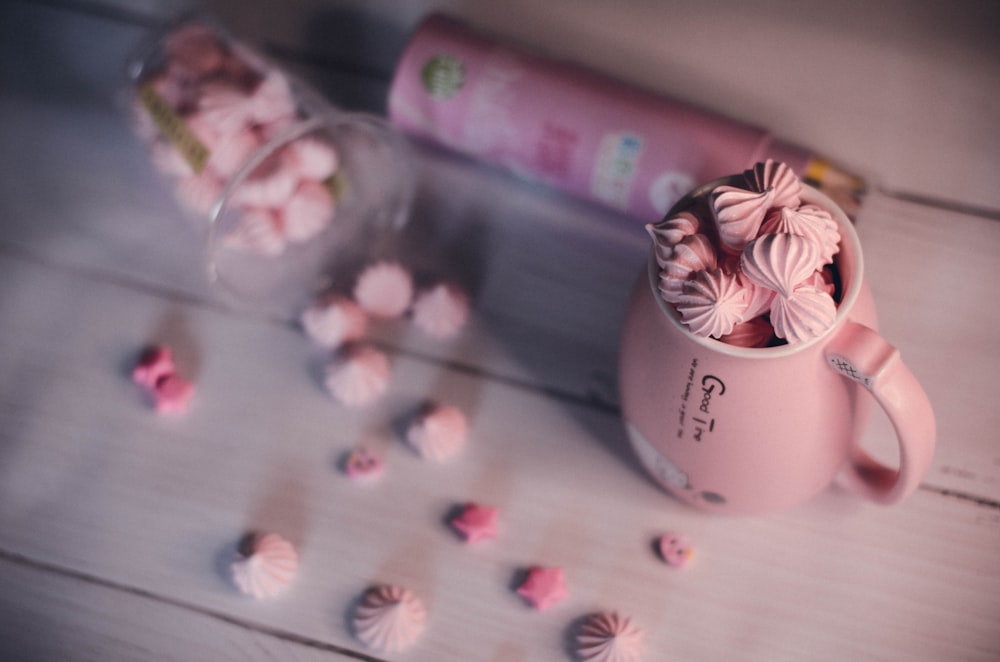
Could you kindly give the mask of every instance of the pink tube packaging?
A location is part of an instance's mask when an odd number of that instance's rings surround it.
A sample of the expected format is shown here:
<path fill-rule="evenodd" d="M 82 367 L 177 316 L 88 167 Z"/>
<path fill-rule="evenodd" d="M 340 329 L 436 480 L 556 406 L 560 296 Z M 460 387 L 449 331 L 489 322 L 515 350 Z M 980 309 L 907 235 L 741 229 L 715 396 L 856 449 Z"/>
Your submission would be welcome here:
<path fill-rule="evenodd" d="M 802 149 L 778 141 L 765 131 L 638 89 L 580 68 L 520 51 L 483 36 L 455 20 L 438 14 L 426 18 L 414 33 L 395 72 L 389 94 L 388 106 L 390 121 L 413 136 L 500 167 L 530 180 L 542 182 L 614 209 L 645 223 L 658 221 L 676 200 L 699 183 L 743 170 L 767 158 L 783 161 L 806 179 L 820 180 L 828 166 Z"/>

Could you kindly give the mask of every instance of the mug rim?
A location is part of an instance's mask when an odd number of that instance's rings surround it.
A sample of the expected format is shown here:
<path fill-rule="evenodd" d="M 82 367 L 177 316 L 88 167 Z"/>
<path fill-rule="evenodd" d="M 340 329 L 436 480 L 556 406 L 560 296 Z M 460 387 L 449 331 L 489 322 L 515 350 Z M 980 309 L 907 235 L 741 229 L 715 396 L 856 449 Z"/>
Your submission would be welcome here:
<path fill-rule="evenodd" d="M 833 324 L 822 333 L 804 342 L 761 348 L 732 345 L 711 337 L 703 337 L 692 332 L 680 319 L 674 307 L 663 299 L 659 292 L 658 284 L 660 268 L 656 258 L 656 243 L 652 240 L 647 260 L 647 279 L 655 302 L 665 316 L 686 338 L 712 351 L 737 358 L 756 359 L 780 358 L 802 352 L 829 339 L 846 321 L 860 294 L 864 270 L 863 258 L 859 236 L 844 211 L 828 196 L 814 187 L 802 182 L 802 201 L 819 205 L 830 213 L 836 221 L 841 235 L 840 250 L 833 260 L 837 263 L 843 287 L 843 292 Z M 663 218 L 670 218 L 689 206 L 695 198 L 702 196 L 718 186 L 738 184 L 743 179 L 738 175 L 714 179 L 696 187 L 674 204 Z"/>

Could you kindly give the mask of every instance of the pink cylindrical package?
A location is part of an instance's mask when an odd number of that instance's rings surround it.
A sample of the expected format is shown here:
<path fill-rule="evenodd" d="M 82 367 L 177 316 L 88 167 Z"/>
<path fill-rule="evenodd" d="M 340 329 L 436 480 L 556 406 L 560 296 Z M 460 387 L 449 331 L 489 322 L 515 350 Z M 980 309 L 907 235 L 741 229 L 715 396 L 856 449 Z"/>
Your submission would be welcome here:
<path fill-rule="evenodd" d="M 619 211 L 644 223 L 657 221 L 694 184 L 746 168 L 769 157 L 784 162 L 808 180 L 827 180 L 827 165 L 812 157 L 808 151 L 779 141 L 765 131 L 636 88 L 583 69 L 518 50 L 483 35 L 446 16 L 436 14 L 426 18 L 413 35 L 393 76 L 388 105 L 390 121 L 410 134 Z M 854 189 L 858 180 L 848 177 Z"/>

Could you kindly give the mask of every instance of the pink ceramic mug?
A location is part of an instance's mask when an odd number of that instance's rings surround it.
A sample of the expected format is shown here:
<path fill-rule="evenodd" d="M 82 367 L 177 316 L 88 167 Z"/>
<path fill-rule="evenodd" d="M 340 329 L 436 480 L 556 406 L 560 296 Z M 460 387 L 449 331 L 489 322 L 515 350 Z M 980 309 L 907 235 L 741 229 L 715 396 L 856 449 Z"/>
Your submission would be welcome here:
<path fill-rule="evenodd" d="M 863 261 L 858 237 L 844 213 L 826 195 L 803 185 L 802 200 L 822 206 L 834 215 L 841 233 L 841 249 L 835 260 L 841 277 L 842 295 L 834 325 L 819 337 L 802 343 L 766 348 L 737 347 L 691 333 L 657 291 L 659 269 L 653 252 L 633 291 L 625 321 L 620 356 L 619 374 L 623 414 L 633 447 L 653 478 L 681 500 L 714 511 L 734 513 L 759 513 L 782 510 L 809 499 L 829 486 L 839 475 L 844 484 L 872 500 L 886 504 L 896 503 L 916 489 L 931 464 L 936 440 L 933 410 L 921 386 L 899 357 L 899 352 L 878 335 L 874 302 L 863 277 Z M 899 451 L 898 470 L 877 463 L 858 446 L 873 398 L 885 411 L 895 429 Z M 719 180 L 700 187 L 676 204 L 669 217 L 690 205 L 693 198 L 728 180 Z"/>

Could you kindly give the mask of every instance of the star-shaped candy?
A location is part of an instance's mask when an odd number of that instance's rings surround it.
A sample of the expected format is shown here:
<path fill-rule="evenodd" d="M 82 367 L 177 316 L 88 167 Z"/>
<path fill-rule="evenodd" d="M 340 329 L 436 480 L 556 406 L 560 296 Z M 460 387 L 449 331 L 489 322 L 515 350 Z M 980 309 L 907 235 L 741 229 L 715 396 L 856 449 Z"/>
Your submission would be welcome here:
<path fill-rule="evenodd" d="M 463 536 L 468 543 L 474 543 L 484 539 L 495 537 L 498 512 L 497 508 L 467 502 L 451 520 L 451 526 Z"/>
<path fill-rule="evenodd" d="M 525 578 L 516 591 L 521 596 L 532 606 L 542 611 L 568 597 L 568 591 L 565 585 L 563 569 L 558 567 L 546 567 L 534 566 L 529 569 Z"/>

